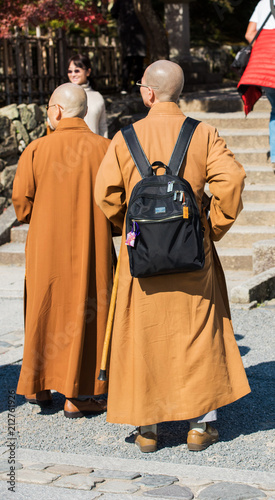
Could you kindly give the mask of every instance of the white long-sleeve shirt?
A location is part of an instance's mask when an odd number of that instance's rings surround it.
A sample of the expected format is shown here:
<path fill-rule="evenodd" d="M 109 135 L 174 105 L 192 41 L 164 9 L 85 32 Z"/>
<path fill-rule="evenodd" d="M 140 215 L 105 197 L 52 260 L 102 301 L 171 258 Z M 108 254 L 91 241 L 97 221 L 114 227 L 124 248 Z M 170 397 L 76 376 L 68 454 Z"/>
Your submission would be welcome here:
<path fill-rule="evenodd" d="M 89 83 L 81 85 L 86 92 L 88 104 L 88 110 L 86 115 L 84 119 L 89 128 L 93 132 L 102 136 L 106 138 L 108 137 L 108 130 L 107 125 L 105 105 L 104 100 L 102 96 L 99 92 L 93 90 L 89 84 Z"/>

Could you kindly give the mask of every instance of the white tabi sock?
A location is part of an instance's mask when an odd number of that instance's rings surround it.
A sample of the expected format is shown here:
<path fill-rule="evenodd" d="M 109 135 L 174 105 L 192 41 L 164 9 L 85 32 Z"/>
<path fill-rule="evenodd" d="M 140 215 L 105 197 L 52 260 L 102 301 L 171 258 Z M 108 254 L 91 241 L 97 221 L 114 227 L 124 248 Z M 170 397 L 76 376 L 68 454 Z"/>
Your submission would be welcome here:
<path fill-rule="evenodd" d="M 153 425 L 144 426 L 140 426 L 140 434 L 143 435 L 148 432 L 151 432 L 155 434 L 156 436 L 157 434 L 157 424 L 153 424 Z"/>
<path fill-rule="evenodd" d="M 190 430 L 194 430 L 199 432 L 201 433 L 205 432 L 206 428 L 206 424 L 205 422 L 201 423 L 194 422 L 190 422 Z"/>

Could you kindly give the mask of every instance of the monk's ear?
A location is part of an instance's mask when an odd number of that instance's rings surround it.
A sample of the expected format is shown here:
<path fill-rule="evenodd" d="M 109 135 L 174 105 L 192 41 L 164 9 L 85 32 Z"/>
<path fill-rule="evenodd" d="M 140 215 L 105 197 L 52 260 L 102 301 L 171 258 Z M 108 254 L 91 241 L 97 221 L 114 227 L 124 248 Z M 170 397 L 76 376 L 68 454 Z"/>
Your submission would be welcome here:
<path fill-rule="evenodd" d="M 62 110 L 60 106 L 58 105 L 56 105 L 55 108 L 55 119 L 58 121 L 60 121 L 62 117 Z"/>
<path fill-rule="evenodd" d="M 153 105 L 155 103 L 156 99 L 155 93 L 153 89 L 149 88 L 148 89 L 148 99 L 150 103 L 150 105 Z"/>

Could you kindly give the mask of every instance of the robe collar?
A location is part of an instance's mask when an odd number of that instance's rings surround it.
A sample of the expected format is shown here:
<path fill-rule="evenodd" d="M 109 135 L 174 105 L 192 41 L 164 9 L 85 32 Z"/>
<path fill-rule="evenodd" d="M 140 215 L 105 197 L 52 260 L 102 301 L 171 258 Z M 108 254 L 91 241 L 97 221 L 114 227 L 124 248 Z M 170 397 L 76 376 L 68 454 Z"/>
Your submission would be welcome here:
<path fill-rule="evenodd" d="M 58 124 L 56 128 L 56 131 L 62 131 L 60 130 L 70 129 L 74 130 L 77 129 L 81 129 L 90 130 L 83 119 L 78 117 L 75 117 L 71 118 L 62 118 Z"/>
<path fill-rule="evenodd" d="M 161 103 L 156 103 L 150 110 L 148 114 L 149 117 L 156 115 L 183 115 L 183 114 L 179 107 L 176 103 L 172 102 L 159 102 Z"/>

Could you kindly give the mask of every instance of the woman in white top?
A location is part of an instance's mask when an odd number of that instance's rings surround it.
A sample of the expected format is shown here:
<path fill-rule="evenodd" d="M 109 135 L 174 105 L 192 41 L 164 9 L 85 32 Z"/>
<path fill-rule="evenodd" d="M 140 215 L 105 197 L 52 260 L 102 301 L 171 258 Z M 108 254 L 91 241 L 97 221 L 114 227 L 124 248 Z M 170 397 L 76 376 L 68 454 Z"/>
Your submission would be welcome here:
<path fill-rule="evenodd" d="M 270 0 L 260 0 L 257 5 L 250 19 L 245 36 L 249 43 L 252 41 L 257 32 L 260 28 L 264 22 L 270 12 L 271 8 L 270 4 Z M 265 24 L 263 29 L 275 29 L 275 20 L 272 15 Z"/>
<path fill-rule="evenodd" d="M 259 98 L 263 89 L 271 105 L 271 110 L 269 126 L 270 152 L 270 157 L 273 168 L 275 169 L 275 55 L 275 8 L 273 6 L 271 14 L 254 44 L 250 59 L 246 69 L 238 85 L 239 90 L 242 94 L 242 98 L 244 102 L 246 115 L 252 110 L 255 103 Z M 260 0 L 257 5 L 251 17 L 245 35 L 245 39 L 250 43 L 267 18 L 271 11 L 271 4 L 270 0 Z"/>
<path fill-rule="evenodd" d="M 68 65 L 68 77 L 70 82 L 82 86 L 86 92 L 88 104 L 88 110 L 84 119 L 89 128 L 95 133 L 108 138 L 108 131 L 107 126 L 105 104 L 102 95 L 98 92 L 93 90 L 89 80 L 92 70 L 89 58 L 86 55 L 78 54 L 70 58 Z"/>

